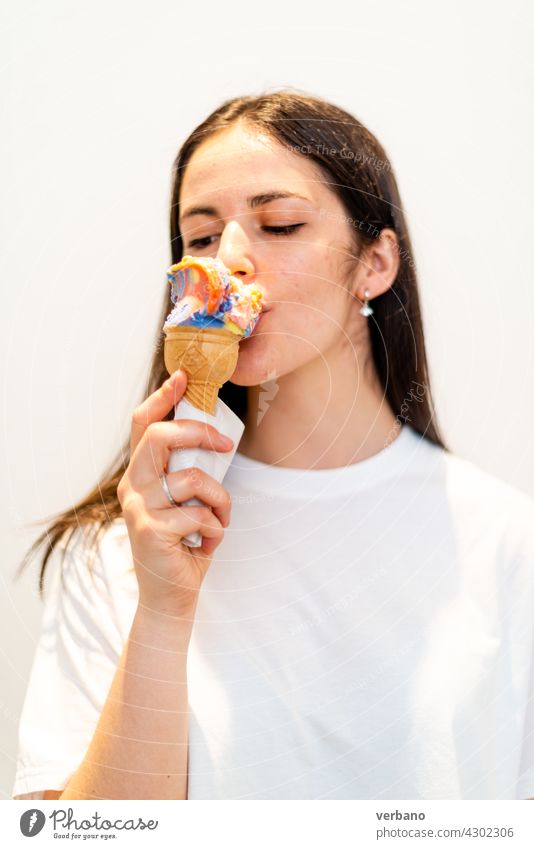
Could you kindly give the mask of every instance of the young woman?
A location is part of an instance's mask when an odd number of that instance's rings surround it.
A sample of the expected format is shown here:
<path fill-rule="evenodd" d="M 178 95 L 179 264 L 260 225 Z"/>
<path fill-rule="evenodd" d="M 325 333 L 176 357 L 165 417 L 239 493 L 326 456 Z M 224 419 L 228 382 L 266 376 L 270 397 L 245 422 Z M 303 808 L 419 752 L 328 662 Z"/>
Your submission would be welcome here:
<path fill-rule="evenodd" d="M 446 450 L 433 412 L 413 254 L 396 182 L 388 157 L 374 136 L 348 112 L 317 98 L 286 90 L 225 102 L 188 137 L 176 158 L 171 211 L 172 261 L 186 254 L 220 257 L 233 274 L 261 288 L 266 309 L 252 336 L 241 343 L 237 368 L 220 396 L 246 422 L 244 435 L 222 485 L 198 469 L 165 474 L 170 451 L 180 446 L 227 452 L 229 445 L 211 425 L 173 420 L 173 408 L 185 392 L 186 376 L 181 370 L 167 380 L 161 327 L 172 306 L 167 285 L 147 396 L 133 413 L 130 442 L 112 470 L 86 499 L 58 518 L 29 551 L 48 539 L 39 585 L 50 557 L 43 624 L 20 725 L 15 797 L 209 799 L 364 799 L 525 798 L 534 792 L 534 708 L 531 704 L 534 590 L 533 500 Z M 203 547 L 190 550 L 181 541 L 190 532 L 201 531 Z M 176 507 L 196 495 L 206 507 Z"/>

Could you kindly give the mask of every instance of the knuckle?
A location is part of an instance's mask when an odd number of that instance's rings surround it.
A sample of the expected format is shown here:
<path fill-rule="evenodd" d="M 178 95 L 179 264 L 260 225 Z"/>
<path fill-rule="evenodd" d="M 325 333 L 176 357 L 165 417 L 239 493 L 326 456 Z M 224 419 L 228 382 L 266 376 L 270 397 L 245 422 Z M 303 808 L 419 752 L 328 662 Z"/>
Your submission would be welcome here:
<path fill-rule="evenodd" d="M 122 493 L 121 507 L 124 517 L 132 517 L 136 516 L 139 511 L 139 507 L 137 499 L 132 491 L 128 489 L 128 491 Z"/>
<path fill-rule="evenodd" d="M 177 421 L 174 427 L 172 438 L 172 443 L 173 447 L 177 448 L 181 448 L 185 447 L 185 442 L 186 430 L 184 427 L 183 421 Z"/>
<path fill-rule="evenodd" d="M 216 441 L 220 438 L 220 434 L 217 428 L 214 426 L 210 424 L 206 424 L 205 426 L 207 435 L 214 441 Z"/>
<path fill-rule="evenodd" d="M 126 485 L 124 475 L 118 482 L 116 493 L 118 500 L 122 507 L 123 500 L 126 490 Z"/>
<path fill-rule="evenodd" d="M 200 483 L 202 473 L 199 468 L 193 466 L 186 469 L 186 475 L 189 481 L 195 483 Z"/>
<path fill-rule="evenodd" d="M 159 434 L 161 430 L 161 422 L 152 422 L 146 426 L 145 435 L 149 440 L 156 438 Z"/>
<path fill-rule="evenodd" d="M 211 508 L 207 507 L 202 507 L 201 512 L 202 522 L 209 526 L 213 526 L 216 520 Z"/>
<path fill-rule="evenodd" d="M 138 405 L 133 411 L 131 417 L 131 424 L 137 426 L 144 428 L 150 426 L 148 420 L 146 409 L 143 408 L 143 405 Z"/>
<path fill-rule="evenodd" d="M 139 519 L 136 524 L 135 534 L 138 541 L 142 542 L 146 542 L 150 540 L 153 535 L 153 530 L 151 525 L 145 516 L 144 518 Z"/>
<path fill-rule="evenodd" d="M 127 472 L 125 472 L 119 480 L 117 486 L 116 493 L 118 498 L 121 503 L 126 494 L 128 489 L 127 476 Z"/>

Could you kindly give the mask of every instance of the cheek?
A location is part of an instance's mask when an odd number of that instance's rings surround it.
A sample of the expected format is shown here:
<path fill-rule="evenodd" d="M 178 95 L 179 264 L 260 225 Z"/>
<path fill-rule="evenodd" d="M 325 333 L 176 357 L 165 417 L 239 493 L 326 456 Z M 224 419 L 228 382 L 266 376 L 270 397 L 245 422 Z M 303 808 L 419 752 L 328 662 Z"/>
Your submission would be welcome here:
<path fill-rule="evenodd" d="M 231 380 L 238 385 L 255 385 L 288 373 L 318 357 L 322 357 L 325 351 L 339 339 L 342 332 L 342 316 L 334 312 L 331 304 L 328 310 L 322 300 L 316 304 L 309 301 L 305 303 L 277 303 L 271 312 L 267 314 L 256 332 L 248 339 L 240 343 L 239 355 L 237 367 Z"/>
<path fill-rule="evenodd" d="M 349 299 L 346 289 L 338 283 L 329 268 L 325 267 L 324 256 L 311 257 L 308 250 L 301 266 L 293 255 L 290 265 L 293 273 L 289 276 L 282 274 L 265 283 L 273 309 L 266 313 L 252 336 L 240 343 L 238 362 L 230 381 L 240 386 L 254 386 L 287 374 L 317 358 L 321 358 L 330 347 L 340 340 L 350 307 Z M 317 271 L 323 267 L 323 274 Z"/>
<path fill-rule="evenodd" d="M 325 307 L 324 303 L 308 304 L 281 318 L 276 328 L 287 342 L 299 348 L 303 352 L 318 353 L 333 342 L 340 332 L 340 327 L 335 317 Z"/>
<path fill-rule="evenodd" d="M 277 317 L 277 328 L 295 339 L 310 343 L 320 350 L 332 344 L 342 331 L 347 317 L 348 302 L 346 292 L 340 287 L 335 286 L 325 281 L 319 281 L 321 283 L 306 287 L 302 286 L 294 292 L 293 304 L 280 304 L 280 311 Z M 275 315 L 273 311 L 273 320 Z"/>

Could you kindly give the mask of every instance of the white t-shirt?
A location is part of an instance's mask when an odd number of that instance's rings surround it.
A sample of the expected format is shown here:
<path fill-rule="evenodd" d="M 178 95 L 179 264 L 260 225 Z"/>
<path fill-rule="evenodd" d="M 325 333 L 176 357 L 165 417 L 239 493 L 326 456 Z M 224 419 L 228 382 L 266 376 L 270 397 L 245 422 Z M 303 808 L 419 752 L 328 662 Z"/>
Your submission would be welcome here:
<path fill-rule="evenodd" d="M 396 439 L 372 457 L 342 469 L 302 470 L 269 466 L 236 453 L 223 484 L 233 496 L 232 519 L 201 588 L 188 659 L 189 719 L 189 799 L 518 799 L 534 796 L 534 500 L 464 459 L 443 451 L 405 425 Z M 87 752 L 135 613 L 138 591 L 125 522 L 120 518 L 104 535 L 91 578 L 80 544 L 68 550 L 61 592 L 58 550 L 49 564 L 43 622 L 21 719 L 14 797 L 63 788 Z"/>

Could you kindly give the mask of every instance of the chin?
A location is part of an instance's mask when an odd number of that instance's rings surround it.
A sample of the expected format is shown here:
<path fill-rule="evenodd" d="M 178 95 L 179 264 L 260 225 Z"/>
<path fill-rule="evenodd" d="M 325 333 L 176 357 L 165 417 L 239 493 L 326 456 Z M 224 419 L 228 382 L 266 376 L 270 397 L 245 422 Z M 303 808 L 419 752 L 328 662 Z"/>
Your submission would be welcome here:
<path fill-rule="evenodd" d="M 273 353 L 270 347 L 261 342 L 261 335 L 255 336 L 253 335 L 240 343 L 238 359 L 236 368 L 229 380 L 234 384 L 240 386 L 256 386 L 274 378 L 277 374 L 277 370 L 273 361 Z"/>

